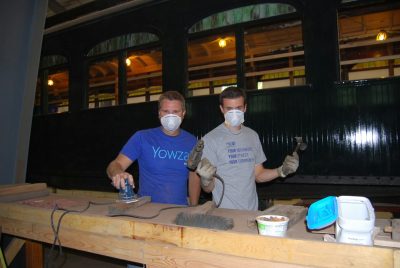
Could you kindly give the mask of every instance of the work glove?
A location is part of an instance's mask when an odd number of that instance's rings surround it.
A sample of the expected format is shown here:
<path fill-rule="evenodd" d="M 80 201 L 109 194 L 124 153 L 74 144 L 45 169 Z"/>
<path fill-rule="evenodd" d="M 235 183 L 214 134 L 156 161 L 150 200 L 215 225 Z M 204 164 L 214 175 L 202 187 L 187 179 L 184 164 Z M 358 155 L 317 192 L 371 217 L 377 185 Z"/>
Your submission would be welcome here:
<path fill-rule="evenodd" d="M 293 155 L 287 155 L 285 158 L 283 163 L 277 170 L 280 177 L 284 178 L 288 175 L 293 173 L 296 172 L 297 169 L 299 165 L 299 157 L 297 153 L 298 152 L 293 152 Z"/>
<path fill-rule="evenodd" d="M 216 172 L 216 167 L 215 167 L 211 164 L 207 158 L 203 158 L 199 163 L 197 167 L 196 171 L 199 175 L 201 178 L 201 183 L 202 187 L 208 187 L 209 184 L 214 180 L 214 176 Z"/>

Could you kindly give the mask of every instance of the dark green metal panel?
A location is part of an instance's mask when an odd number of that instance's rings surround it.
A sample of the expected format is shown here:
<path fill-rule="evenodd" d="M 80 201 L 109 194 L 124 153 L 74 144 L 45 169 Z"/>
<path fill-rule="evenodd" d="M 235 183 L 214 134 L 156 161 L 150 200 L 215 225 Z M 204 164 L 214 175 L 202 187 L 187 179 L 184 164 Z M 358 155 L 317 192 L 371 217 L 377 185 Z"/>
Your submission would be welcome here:
<path fill-rule="evenodd" d="M 63 188 L 76 188 L 91 189 L 112 190 L 105 172 L 108 163 L 117 156 L 122 147 L 132 134 L 138 130 L 156 126 L 158 122 L 157 102 L 105 108 L 81 111 L 77 113 L 65 113 L 34 117 L 32 125 L 31 139 L 28 162 L 27 181 L 44 181 L 51 185 Z"/>
<path fill-rule="evenodd" d="M 295 146 L 294 137 L 301 136 L 308 144 L 307 150 L 300 155 L 300 168 L 295 176 L 278 182 L 288 184 L 293 183 L 310 184 L 385 185 L 400 185 L 400 142 L 399 138 L 400 122 L 399 110 L 400 102 L 400 79 L 391 79 L 344 83 L 336 85 L 328 90 L 322 91 L 305 86 L 263 91 L 248 91 L 248 110 L 245 116 L 245 124 L 254 129 L 258 133 L 267 157 L 266 167 L 276 167 L 280 165 L 285 155 L 292 152 Z M 82 112 L 34 117 L 31 138 L 28 172 L 28 178 L 34 181 L 40 179 L 49 180 L 64 187 L 68 185 L 80 188 L 108 188 L 109 184 L 105 174 L 106 165 L 113 159 L 130 136 L 137 130 L 158 126 L 157 102 L 146 103 L 81 111 Z M 223 117 L 219 109 L 218 95 L 192 97 L 187 99 L 187 113 L 182 127 L 200 138 L 223 121 Z"/>
<path fill-rule="evenodd" d="M 399 137 L 400 118 L 399 113 L 400 95 L 399 90 L 400 82 L 400 79 L 384 80 L 353 82 L 344 83 L 337 86 L 335 91 L 329 92 L 326 103 L 327 121 L 324 125 L 321 121 L 321 126 L 325 126 L 326 140 L 321 149 L 330 152 L 318 155 L 330 162 L 324 174 L 359 176 L 400 176 Z"/>

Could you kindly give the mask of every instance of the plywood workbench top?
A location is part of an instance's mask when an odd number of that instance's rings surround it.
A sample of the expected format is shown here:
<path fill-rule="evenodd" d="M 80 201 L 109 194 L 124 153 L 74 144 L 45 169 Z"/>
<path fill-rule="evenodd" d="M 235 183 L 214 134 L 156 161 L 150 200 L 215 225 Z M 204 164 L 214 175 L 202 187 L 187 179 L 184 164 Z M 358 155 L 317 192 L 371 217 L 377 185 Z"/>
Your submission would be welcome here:
<path fill-rule="evenodd" d="M 299 221 L 288 232 L 286 238 L 260 236 L 252 220 L 263 212 L 254 212 L 224 209 L 215 209 L 212 214 L 233 218 L 235 226 L 232 230 L 225 231 L 175 225 L 173 221 L 178 213 L 191 208 L 180 208 L 163 211 L 157 218 L 145 220 L 128 217 L 108 217 L 110 202 L 116 201 L 109 199 L 92 199 L 95 202 L 108 204 L 91 206 L 83 213 L 69 213 L 62 220 L 59 236 L 63 246 L 116 258 L 148 264 L 149 267 L 295 267 L 397 267 L 399 259 L 399 250 L 388 248 L 372 247 L 322 242 L 322 235 L 306 233 L 304 221 Z M 50 223 L 50 218 L 54 204 L 69 209 L 80 210 L 86 207 L 88 198 L 69 198 L 55 194 L 50 195 L 22 201 L 0 202 L 0 224 L 4 233 L 27 239 L 49 243 L 53 242 L 54 236 Z M 142 206 L 125 212 L 145 216 L 155 215 L 160 209 L 170 205 L 149 203 Z M 62 211 L 54 212 L 55 223 L 61 215 Z"/>
<path fill-rule="evenodd" d="M 129 221 L 142 222 L 175 226 L 174 220 L 179 212 L 189 212 L 193 211 L 193 207 L 176 206 L 167 204 L 151 203 L 147 203 L 135 208 L 135 203 L 127 204 L 118 203 L 115 199 L 97 198 L 68 197 L 51 194 L 50 195 L 41 197 L 33 198 L 26 200 L 12 202 L 12 203 L 37 209 L 42 209 L 47 212 L 56 206 L 61 209 L 71 210 L 76 211 L 81 211 L 87 208 L 89 201 L 93 202 L 88 209 L 83 212 L 84 215 L 100 217 L 108 217 L 110 212 L 120 211 L 128 216 L 113 217 L 125 221 Z M 259 211 L 253 211 L 239 210 L 216 208 L 208 214 L 228 218 L 232 218 L 234 222 L 234 228 L 228 231 L 252 234 L 258 234 L 255 219 L 257 216 L 265 214 L 265 212 Z M 287 233 L 287 237 L 292 238 L 296 238 L 316 240 L 323 240 L 322 235 L 313 233 L 307 231 L 304 217 L 294 225 L 290 227 Z M 177 207 L 170 209 L 161 211 L 159 216 L 150 219 L 141 219 L 141 217 L 151 217 L 159 213 L 160 210 L 169 207 Z M 77 212 L 73 214 L 81 214 Z M 120 209 L 122 206 L 124 210 Z M 29 217 L 29 215 L 24 216 Z"/>

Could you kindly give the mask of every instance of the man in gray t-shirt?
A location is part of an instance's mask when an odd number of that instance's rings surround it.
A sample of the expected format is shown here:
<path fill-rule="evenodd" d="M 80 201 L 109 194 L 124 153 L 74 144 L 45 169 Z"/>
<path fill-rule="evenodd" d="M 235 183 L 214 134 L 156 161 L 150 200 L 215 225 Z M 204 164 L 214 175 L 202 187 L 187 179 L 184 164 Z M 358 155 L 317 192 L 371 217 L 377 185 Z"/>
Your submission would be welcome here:
<path fill-rule="evenodd" d="M 297 152 L 287 156 L 281 166 L 275 169 L 265 169 L 262 164 L 266 159 L 257 133 L 251 129 L 241 124 L 244 122 L 244 113 L 246 110 L 246 95 L 244 90 L 234 87 L 229 87 L 222 92 L 220 96 L 220 108 L 225 118 L 225 122 L 218 126 L 203 137 L 204 143 L 203 158 L 200 162 L 196 171 L 200 176 L 203 190 L 207 192 L 212 192 L 213 199 L 218 205 L 222 196 L 221 208 L 239 209 L 246 210 L 258 210 L 258 197 L 256 191 L 256 182 L 267 182 L 279 177 L 285 177 L 289 174 L 294 173 L 297 169 L 299 164 Z M 224 193 L 222 197 L 223 188 L 222 181 L 214 179 L 217 175 L 224 180 L 225 188 Z"/>

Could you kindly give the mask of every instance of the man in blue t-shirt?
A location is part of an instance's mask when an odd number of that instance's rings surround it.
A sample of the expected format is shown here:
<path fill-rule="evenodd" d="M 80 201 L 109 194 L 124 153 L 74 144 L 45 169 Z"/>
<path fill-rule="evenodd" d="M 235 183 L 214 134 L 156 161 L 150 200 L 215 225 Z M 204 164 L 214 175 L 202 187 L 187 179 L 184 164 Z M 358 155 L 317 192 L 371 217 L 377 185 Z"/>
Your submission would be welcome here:
<path fill-rule="evenodd" d="M 151 196 L 152 202 L 184 205 L 188 205 L 187 194 L 189 192 L 189 205 L 197 205 L 200 193 L 200 180 L 196 173 L 188 170 L 186 164 L 190 151 L 195 145 L 197 140 L 194 136 L 179 127 L 185 115 L 185 101 L 182 95 L 175 91 L 167 91 L 160 96 L 159 101 L 159 116 L 161 124 L 160 127 L 138 131 L 131 137 L 114 160 L 107 166 L 107 173 L 113 184 L 117 189 L 125 187 L 125 179 L 128 179 L 129 183 L 134 186 L 133 176 L 125 171 L 133 162 L 137 160 L 139 165 L 139 194 L 143 196 Z"/>

